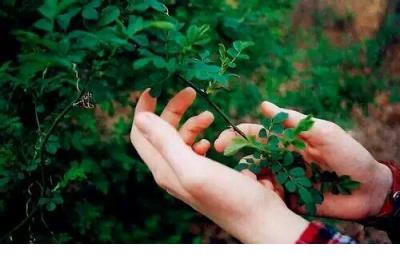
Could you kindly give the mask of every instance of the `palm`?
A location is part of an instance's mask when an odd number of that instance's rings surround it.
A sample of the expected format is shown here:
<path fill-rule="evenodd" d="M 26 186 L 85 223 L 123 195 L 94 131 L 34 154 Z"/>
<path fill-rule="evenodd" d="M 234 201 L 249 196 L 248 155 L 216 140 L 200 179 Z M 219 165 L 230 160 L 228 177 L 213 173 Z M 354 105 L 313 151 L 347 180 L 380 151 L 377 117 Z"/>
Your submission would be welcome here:
<path fill-rule="evenodd" d="M 311 162 L 315 162 L 325 169 L 330 171 L 334 171 L 339 175 L 350 175 L 352 179 L 361 183 L 360 188 L 356 190 L 350 195 L 338 195 L 328 194 L 324 195 L 324 200 L 322 204 L 318 209 L 318 215 L 347 219 L 361 219 L 371 215 L 371 203 L 369 199 L 375 187 L 373 184 L 378 181 L 379 170 L 379 165 L 376 161 L 366 149 L 343 130 L 334 124 L 323 120 L 317 120 L 314 131 L 306 139 L 308 147 L 303 154 L 306 161 Z"/>
<path fill-rule="evenodd" d="M 132 143 L 136 148 L 140 155 L 152 171 L 156 181 L 161 188 L 166 188 L 165 184 L 167 179 L 176 180 L 174 172 L 155 148 L 154 148 L 133 123 L 131 134 Z M 205 139 L 195 143 L 196 138 L 213 122 L 213 115 L 208 112 L 204 112 L 199 115 L 189 118 L 182 126 L 179 131 L 181 137 L 187 145 L 192 147 L 195 152 L 200 155 L 204 155 L 208 150 L 211 144 Z M 181 91 L 174 97 L 168 103 L 160 117 L 171 125 L 176 128 L 187 109 L 191 106 L 196 96 L 195 90 L 188 88 Z M 154 112 L 157 104 L 157 100 L 151 96 L 148 89 L 140 97 L 136 106 L 135 115 L 142 112 Z M 177 181 L 167 191 L 174 196 L 186 202 L 191 198 L 183 189 Z"/>

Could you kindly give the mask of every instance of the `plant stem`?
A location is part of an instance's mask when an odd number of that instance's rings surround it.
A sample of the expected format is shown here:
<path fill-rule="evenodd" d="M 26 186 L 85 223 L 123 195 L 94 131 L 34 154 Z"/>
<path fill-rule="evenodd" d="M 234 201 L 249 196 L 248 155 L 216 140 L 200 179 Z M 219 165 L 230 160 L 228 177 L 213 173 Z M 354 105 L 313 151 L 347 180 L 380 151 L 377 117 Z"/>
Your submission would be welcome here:
<path fill-rule="evenodd" d="M 85 91 L 84 90 L 80 90 L 76 98 L 63 109 L 57 116 L 45 134 L 39 148 L 39 157 L 40 163 L 43 163 L 43 152 L 49 138 L 52 133 L 56 127 L 66 114 L 73 108 L 75 103 L 79 101 Z"/>
<path fill-rule="evenodd" d="M 194 89 L 198 94 L 200 94 L 207 103 L 223 118 L 225 122 L 231 126 L 235 131 L 245 139 L 248 140 L 244 132 L 241 131 L 230 119 L 215 103 L 210 100 L 208 96 L 205 92 L 190 81 L 186 79 L 182 76 L 178 74 L 178 78 Z"/>
<path fill-rule="evenodd" d="M 57 116 L 45 134 L 41 142 L 38 153 L 39 155 L 39 162 L 41 169 L 41 174 L 43 179 L 44 173 L 44 166 L 43 162 L 44 156 L 44 150 L 48 140 L 50 136 L 53 132 L 56 127 L 61 121 L 68 112 L 70 112 L 75 105 L 75 103 L 79 101 L 83 94 L 84 94 L 85 90 L 80 90 L 78 94 L 74 100 L 67 105 Z M 20 229 L 23 225 L 31 219 L 39 209 L 39 202 L 33 208 L 31 212 L 19 223 L 12 229 L 6 234 L 0 238 L 0 242 L 2 242 L 13 233 Z M 41 192 L 44 193 L 44 187 Z"/>

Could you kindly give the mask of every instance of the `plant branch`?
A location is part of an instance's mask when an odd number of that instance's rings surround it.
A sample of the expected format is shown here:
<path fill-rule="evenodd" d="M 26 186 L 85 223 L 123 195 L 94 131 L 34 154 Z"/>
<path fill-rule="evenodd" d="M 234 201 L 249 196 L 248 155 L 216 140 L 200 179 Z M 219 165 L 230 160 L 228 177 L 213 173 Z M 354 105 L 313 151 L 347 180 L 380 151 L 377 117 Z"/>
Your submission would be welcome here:
<path fill-rule="evenodd" d="M 51 135 L 57 126 L 65 116 L 65 115 L 71 111 L 76 104 L 81 98 L 85 92 L 85 90 L 79 90 L 77 95 L 57 116 L 52 123 L 49 128 L 44 135 L 40 143 L 38 154 L 39 154 L 39 164 L 40 164 L 42 179 L 44 176 L 44 163 L 43 165 L 44 157 L 44 150 L 46 146 L 48 140 Z M 29 221 L 32 217 L 40 209 L 38 202 L 33 208 L 31 212 L 19 223 L 10 231 L 0 238 L 0 243 L 13 233 L 20 229 L 25 223 Z M 42 193 L 45 191 L 43 187 Z"/>
<path fill-rule="evenodd" d="M 178 73 L 178 78 L 194 89 L 198 94 L 200 94 L 207 103 L 223 118 L 225 122 L 231 126 L 235 131 L 245 139 L 248 140 L 248 139 L 244 132 L 241 131 L 230 119 L 215 103 L 210 100 L 208 96 L 205 92 L 190 81 L 186 79 Z"/>
<path fill-rule="evenodd" d="M 83 95 L 84 94 L 84 90 L 80 90 L 77 97 L 62 110 L 57 116 L 45 134 L 39 148 L 39 159 L 42 164 L 43 160 L 44 149 L 50 136 L 53 132 L 56 127 L 68 112 L 70 112 L 75 105 L 75 103 L 79 101 Z"/>

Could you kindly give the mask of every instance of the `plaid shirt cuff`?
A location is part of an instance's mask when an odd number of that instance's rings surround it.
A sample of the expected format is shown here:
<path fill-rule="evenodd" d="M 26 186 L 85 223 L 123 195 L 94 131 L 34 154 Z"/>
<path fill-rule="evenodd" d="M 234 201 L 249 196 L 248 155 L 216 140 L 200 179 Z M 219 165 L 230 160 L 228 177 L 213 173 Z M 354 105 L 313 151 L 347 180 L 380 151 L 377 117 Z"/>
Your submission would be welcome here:
<path fill-rule="evenodd" d="M 350 237 L 342 234 L 332 227 L 323 224 L 318 222 L 311 222 L 301 236 L 296 242 L 296 244 L 354 244 L 357 242 Z"/>

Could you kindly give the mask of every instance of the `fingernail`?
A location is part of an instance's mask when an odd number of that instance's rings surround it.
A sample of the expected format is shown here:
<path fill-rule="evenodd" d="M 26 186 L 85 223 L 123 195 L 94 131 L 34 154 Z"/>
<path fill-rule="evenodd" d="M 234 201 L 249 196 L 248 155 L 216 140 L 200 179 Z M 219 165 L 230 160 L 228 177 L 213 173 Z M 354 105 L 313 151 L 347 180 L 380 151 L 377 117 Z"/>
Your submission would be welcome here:
<path fill-rule="evenodd" d="M 207 111 L 202 112 L 202 115 L 206 115 L 212 117 L 214 120 L 214 116 L 213 113 L 207 110 Z"/>
<path fill-rule="evenodd" d="M 196 94 L 196 91 L 191 87 L 187 87 L 182 90 L 185 90 L 190 91 L 195 94 Z"/>
<path fill-rule="evenodd" d="M 151 92 L 152 88 L 148 88 L 145 90 L 145 94 L 146 92 L 150 97 L 154 99 L 156 98 L 158 98 L 152 95 L 152 90 Z"/>

